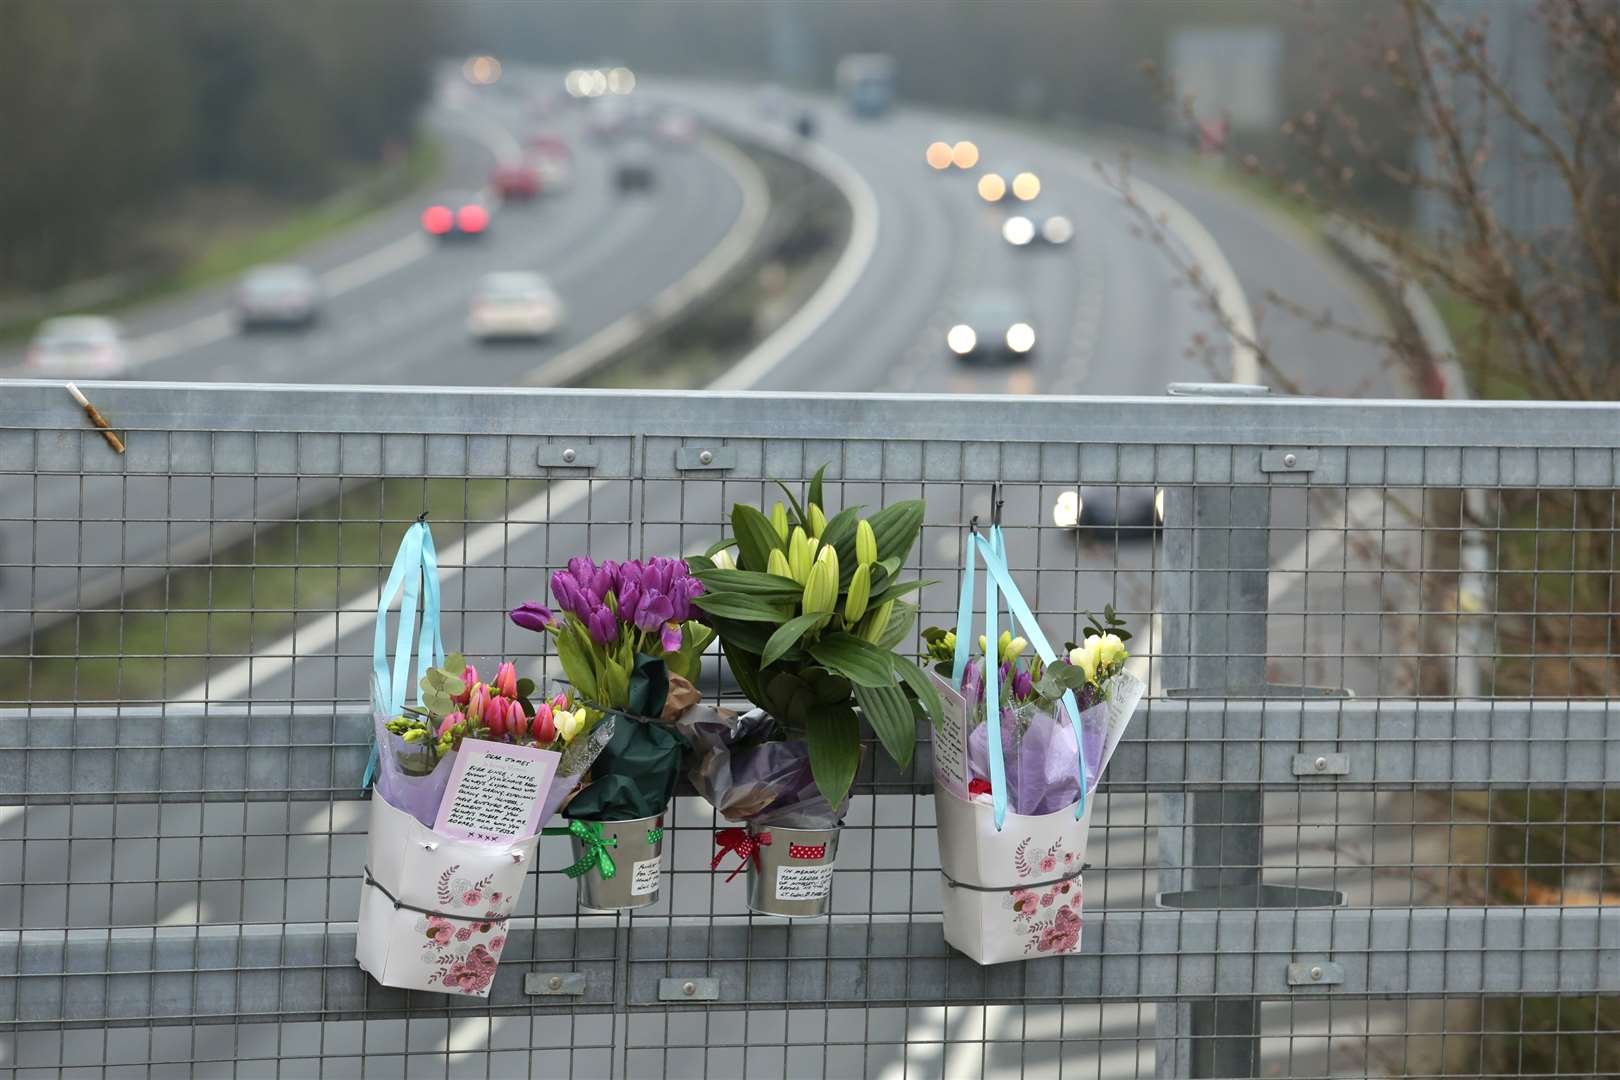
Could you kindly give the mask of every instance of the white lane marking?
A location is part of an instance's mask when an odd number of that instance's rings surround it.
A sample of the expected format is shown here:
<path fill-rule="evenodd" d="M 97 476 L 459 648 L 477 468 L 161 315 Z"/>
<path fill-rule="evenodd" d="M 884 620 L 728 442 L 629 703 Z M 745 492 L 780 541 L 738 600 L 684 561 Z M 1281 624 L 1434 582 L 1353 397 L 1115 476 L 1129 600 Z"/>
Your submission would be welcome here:
<path fill-rule="evenodd" d="M 1227 332 L 1231 356 L 1231 381 L 1240 384 L 1253 384 L 1259 381 L 1258 353 L 1255 348 L 1256 326 L 1242 283 L 1216 240 L 1196 217 L 1176 200 L 1160 189 L 1137 178 L 1130 181 L 1130 191 L 1147 211 L 1173 234 L 1208 281 Z"/>
<path fill-rule="evenodd" d="M 1327 522 L 1310 530 L 1298 544 L 1279 559 L 1269 573 L 1268 588 L 1268 612 L 1277 613 L 1277 604 L 1296 588 L 1305 586 L 1310 572 L 1318 570 L 1324 561 L 1343 549 L 1350 529 L 1365 530 L 1380 528 L 1378 522 L 1385 500 L 1380 493 L 1372 490 L 1363 490 L 1350 497 L 1345 507 L 1331 514 Z M 1354 571 L 1347 561 L 1337 567 L 1329 568 L 1329 573 L 1350 573 Z"/>
<path fill-rule="evenodd" d="M 863 274 L 876 248 L 879 223 L 878 200 L 866 180 L 842 157 L 817 143 L 801 148 L 802 157 L 837 186 L 850 205 L 852 213 L 850 235 L 843 253 L 817 291 L 795 314 L 731 368 L 708 386 L 708 390 L 729 391 L 746 389 L 758 383 L 820 329 L 845 300 Z"/>
<path fill-rule="evenodd" d="M 529 374 L 524 380 L 528 385 L 549 386 L 566 385 L 594 368 L 600 361 L 640 337 L 651 325 L 666 319 L 693 303 L 732 270 L 755 244 L 769 215 L 770 199 L 767 181 L 752 160 L 723 140 L 705 134 L 704 148 L 725 166 L 742 191 L 742 206 L 727 233 L 705 256 L 682 277 L 664 289 L 644 307 L 628 313 L 581 342 L 556 355 Z"/>
<path fill-rule="evenodd" d="M 132 341 L 129 346 L 129 368 L 134 369 L 162 358 L 215 343 L 232 335 L 236 329 L 236 320 L 230 311 L 218 311 L 172 328 L 155 332 Z"/>
<path fill-rule="evenodd" d="M 386 245 L 318 275 L 326 297 L 338 296 L 370 283 L 396 271 L 425 256 L 433 247 L 421 232 L 413 232 Z"/>

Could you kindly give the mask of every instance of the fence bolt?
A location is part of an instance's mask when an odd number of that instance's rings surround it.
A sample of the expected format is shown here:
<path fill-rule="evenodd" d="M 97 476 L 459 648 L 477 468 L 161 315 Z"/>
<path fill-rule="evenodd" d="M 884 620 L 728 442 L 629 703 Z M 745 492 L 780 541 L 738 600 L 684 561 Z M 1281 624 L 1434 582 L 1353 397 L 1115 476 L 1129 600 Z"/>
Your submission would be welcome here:
<path fill-rule="evenodd" d="M 1323 976 L 1323 969 L 1319 966 L 1313 966 L 1310 970 L 1310 974 L 1313 981 L 1320 981 Z"/>
<path fill-rule="evenodd" d="M 682 993 L 687 996 L 691 996 L 695 994 L 696 990 L 696 984 L 690 981 L 682 983 Z"/>
<path fill-rule="evenodd" d="M 548 981 L 549 988 L 553 990 L 560 990 L 562 986 L 562 978 L 558 975 L 552 975 Z"/>
<path fill-rule="evenodd" d="M 1298 459 L 1296 455 L 1292 453 L 1284 454 L 1283 461 L 1284 467 L 1291 468 L 1296 467 Z"/>
<path fill-rule="evenodd" d="M 1314 766 L 1316 771 L 1320 772 L 1325 770 L 1327 766 L 1327 762 L 1326 758 L 1322 756 L 1315 757 Z"/>
<path fill-rule="evenodd" d="M 704 465 L 712 464 L 714 457 L 711 451 L 705 450 L 699 453 L 699 462 Z"/>
<path fill-rule="evenodd" d="M 568 448 L 563 451 L 562 460 L 566 463 L 572 463 L 576 460 L 577 454 L 573 448 Z"/>

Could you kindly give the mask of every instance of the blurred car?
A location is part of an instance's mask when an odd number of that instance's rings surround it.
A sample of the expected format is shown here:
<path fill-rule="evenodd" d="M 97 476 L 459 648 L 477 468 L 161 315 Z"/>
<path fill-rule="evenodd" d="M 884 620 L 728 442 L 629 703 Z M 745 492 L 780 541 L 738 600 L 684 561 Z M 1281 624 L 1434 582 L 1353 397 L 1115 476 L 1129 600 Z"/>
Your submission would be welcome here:
<path fill-rule="evenodd" d="M 1039 195 L 1042 185 L 1037 174 L 1031 171 L 1021 171 L 1007 175 L 990 171 L 981 175 L 977 183 L 978 195 L 987 202 L 998 203 L 1008 199 L 1021 202 L 1031 201 Z"/>
<path fill-rule="evenodd" d="M 981 292 L 970 298 L 963 308 L 961 318 L 950 327 L 946 335 L 946 346 L 951 353 L 966 361 L 995 359 L 1016 360 L 1027 359 L 1034 349 L 1036 337 L 1031 318 L 1024 304 L 1013 293 L 997 290 Z"/>
<path fill-rule="evenodd" d="M 522 338 L 537 339 L 550 335 L 561 326 L 565 313 L 561 300 L 543 275 L 526 271 L 506 271 L 487 274 L 481 279 L 471 302 L 467 323 L 469 334 L 481 341 Z"/>
<path fill-rule="evenodd" d="M 539 159 L 552 158 L 570 159 L 573 151 L 566 139 L 558 133 L 543 130 L 532 133 L 526 141 L 526 146 L 532 156 Z"/>
<path fill-rule="evenodd" d="M 571 187 L 573 182 L 573 168 L 570 157 L 548 156 L 540 156 L 533 160 L 533 166 L 538 177 L 542 194 L 549 195 L 559 193 Z"/>
<path fill-rule="evenodd" d="M 1103 485 L 1096 485 L 1060 492 L 1053 506 L 1053 523 L 1058 527 L 1101 538 L 1151 539 L 1162 530 L 1164 517 L 1164 493 L 1162 488 Z"/>
<path fill-rule="evenodd" d="M 1059 246 L 1068 244 L 1074 236 L 1074 227 L 1070 218 L 1059 213 L 1042 217 L 1015 215 L 1008 217 L 1002 227 L 1002 238 L 1013 247 L 1027 248 L 1044 245 Z"/>
<path fill-rule="evenodd" d="M 421 224 L 428 234 L 445 239 L 456 238 L 468 238 L 480 236 L 487 230 L 490 220 L 490 213 L 476 195 L 459 194 L 446 197 L 426 208 L 421 215 Z"/>
<path fill-rule="evenodd" d="M 671 108 L 663 111 L 658 117 L 655 124 L 655 132 L 663 142 L 676 146 L 687 146 L 695 142 L 698 132 L 698 125 L 695 117 L 684 109 Z"/>
<path fill-rule="evenodd" d="M 650 191 L 656 184 L 656 176 L 652 153 L 646 148 L 638 145 L 626 148 L 620 155 L 614 170 L 615 187 L 622 193 Z"/>
<path fill-rule="evenodd" d="M 528 201 L 538 196 L 542 189 L 542 182 L 536 164 L 527 160 L 498 164 L 491 174 L 490 187 L 503 201 Z"/>
<path fill-rule="evenodd" d="M 235 299 L 235 308 L 239 325 L 244 329 L 263 327 L 307 327 L 317 320 L 321 298 L 319 281 L 309 269 L 297 265 L 264 265 L 250 269 L 240 282 Z"/>
<path fill-rule="evenodd" d="M 628 131 L 630 124 L 628 108 L 618 99 L 606 99 L 594 102 L 590 109 L 590 115 L 586 125 L 588 133 L 599 142 L 612 142 Z"/>
<path fill-rule="evenodd" d="M 82 315 L 50 318 L 39 326 L 27 350 L 26 365 L 40 374 L 61 375 L 115 376 L 128 369 L 129 358 L 119 323 L 107 317 Z"/>

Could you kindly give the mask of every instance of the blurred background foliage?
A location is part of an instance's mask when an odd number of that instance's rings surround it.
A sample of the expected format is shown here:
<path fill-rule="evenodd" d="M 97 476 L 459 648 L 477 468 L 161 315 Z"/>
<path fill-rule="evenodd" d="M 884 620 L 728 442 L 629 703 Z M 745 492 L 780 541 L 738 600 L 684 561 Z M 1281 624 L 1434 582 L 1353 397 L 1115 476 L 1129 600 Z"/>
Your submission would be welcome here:
<path fill-rule="evenodd" d="M 213 2 L 209 0 L 166 0 L 155 3 L 16 3 L 6 5 L 0 46 L 0 204 L 0 291 L 46 288 L 107 266 L 165 258 L 154 237 L 161 225 L 208 193 L 229 193 L 237 216 L 244 198 L 262 204 L 313 201 L 337 189 L 365 166 L 403 155 L 430 87 L 432 61 L 444 43 L 435 26 L 443 9 L 429 0 L 319 4 Z"/>

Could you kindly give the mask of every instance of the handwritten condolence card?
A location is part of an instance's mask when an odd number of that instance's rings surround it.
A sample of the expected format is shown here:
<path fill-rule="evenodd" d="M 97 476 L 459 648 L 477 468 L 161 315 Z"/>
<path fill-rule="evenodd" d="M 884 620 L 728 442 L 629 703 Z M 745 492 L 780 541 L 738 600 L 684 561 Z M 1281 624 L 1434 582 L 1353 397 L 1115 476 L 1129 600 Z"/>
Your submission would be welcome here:
<path fill-rule="evenodd" d="M 561 755 L 553 751 L 509 743 L 463 738 L 434 826 L 435 831 L 451 837 L 497 843 L 527 838 L 539 831 L 542 804 L 554 779 Z"/>

